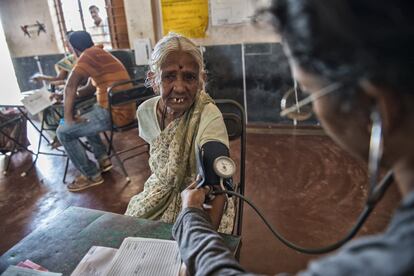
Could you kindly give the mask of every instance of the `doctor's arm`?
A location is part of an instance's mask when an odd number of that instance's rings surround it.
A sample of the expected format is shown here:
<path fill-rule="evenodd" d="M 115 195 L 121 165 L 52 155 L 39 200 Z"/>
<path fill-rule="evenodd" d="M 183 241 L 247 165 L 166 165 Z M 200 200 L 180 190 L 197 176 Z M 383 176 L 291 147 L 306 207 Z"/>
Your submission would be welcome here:
<path fill-rule="evenodd" d="M 195 189 L 195 182 L 181 193 L 183 205 L 182 211 L 177 220 L 173 228 L 173 236 L 179 246 L 181 257 L 185 264 L 190 275 L 250 275 L 245 273 L 244 270 L 236 260 L 233 255 L 224 243 L 222 238 L 212 226 L 210 216 L 203 210 L 202 205 L 205 199 L 206 189 Z"/>

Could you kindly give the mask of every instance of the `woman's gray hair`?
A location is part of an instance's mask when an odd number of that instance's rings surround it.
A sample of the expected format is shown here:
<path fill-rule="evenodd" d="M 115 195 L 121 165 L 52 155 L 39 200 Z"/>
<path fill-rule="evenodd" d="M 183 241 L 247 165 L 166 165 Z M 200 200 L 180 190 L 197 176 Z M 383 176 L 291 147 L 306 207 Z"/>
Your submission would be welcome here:
<path fill-rule="evenodd" d="M 194 59 L 198 65 L 199 69 L 199 79 L 201 80 L 203 88 L 204 89 L 205 84 L 203 76 L 205 72 L 203 57 L 201 52 L 198 46 L 194 42 L 187 38 L 182 35 L 176 33 L 170 32 L 165 36 L 156 44 L 152 53 L 151 58 L 149 64 L 149 71 L 155 75 L 149 78 L 148 74 L 144 84 L 148 87 L 152 87 L 161 83 L 161 67 L 167 57 L 170 53 L 179 51 L 187 53 L 191 55 Z"/>

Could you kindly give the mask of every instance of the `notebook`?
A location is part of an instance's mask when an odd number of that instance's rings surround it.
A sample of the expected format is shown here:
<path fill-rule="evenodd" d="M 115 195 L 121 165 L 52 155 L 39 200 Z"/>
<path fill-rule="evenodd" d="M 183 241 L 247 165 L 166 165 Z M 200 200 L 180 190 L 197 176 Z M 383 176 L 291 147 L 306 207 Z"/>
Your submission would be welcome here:
<path fill-rule="evenodd" d="M 127 237 L 123 242 L 118 250 L 112 248 L 102 247 L 92 247 L 79 264 L 71 276 L 90 275 L 104 275 L 108 276 L 129 275 L 147 275 L 158 276 L 179 275 L 181 264 L 181 260 L 177 243 L 175 241 L 156 239 L 141 238 L 135 237 Z"/>

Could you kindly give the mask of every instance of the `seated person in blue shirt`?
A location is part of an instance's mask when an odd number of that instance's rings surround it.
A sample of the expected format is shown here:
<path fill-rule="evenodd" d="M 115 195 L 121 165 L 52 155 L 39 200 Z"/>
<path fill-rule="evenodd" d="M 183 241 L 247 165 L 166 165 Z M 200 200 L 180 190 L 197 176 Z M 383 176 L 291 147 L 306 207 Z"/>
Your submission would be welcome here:
<path fill-rule="evenodd" d="M 369 162 L 372 169 L 377 165 L 394 171 L 394 178 L 403 198 L 386 231 L 379 235 L 355 239 L 333 254 L 311 262 L 306 270 L 299 275 L 414 275 L 414 85 L 414 61 L 413 57 L 414 41 L 414 27 L 413 4 L 412 0 L 388 1 L 354 0 L 275 0 L 267 12 L 282 39 L 284 51 L 288 58 L 294 78 L 299 82 L 303 91 L 307 91 L 313 100 L 313 109 L 326 132 L 340 145 L 351 153 L 367 160 L 369 153 L 377 152 L 377 158 L 371 158 Z M 214 231 L 203 207 L 207 188 L 196 189 L 195 182 L 182 192 L 182 211 L 173 227 L 173 235 L 178 243 L 181 255 L 191 275 L 243 275 L 247 274 L 224 245 L 218 234 Z M 371 171 L 378 173 L 378 168 Z"/>

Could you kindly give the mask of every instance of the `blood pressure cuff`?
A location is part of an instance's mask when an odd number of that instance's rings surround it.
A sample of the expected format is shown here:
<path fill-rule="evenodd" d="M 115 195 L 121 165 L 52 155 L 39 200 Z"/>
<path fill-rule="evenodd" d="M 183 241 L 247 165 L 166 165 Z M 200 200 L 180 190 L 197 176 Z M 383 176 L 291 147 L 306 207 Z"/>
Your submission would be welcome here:
<path fill-rule="evenodd" d="M 199 183 L 200 186 L 209 185 L 218 185 L 220 182 L 220 177 L 215 173 L 213 164 L 216 158 L 221 156 L 225 156 L 229 157 L 229 150 L 226 145 L 220 142 L 216 141 L 211 141 L 204 144 L 199 151 L 199 155 L 197 158 L 198 173 L 202 178 Z M 233 190 L 232 183 L 232 179 L 224 180 L 226 189 Z"/>

